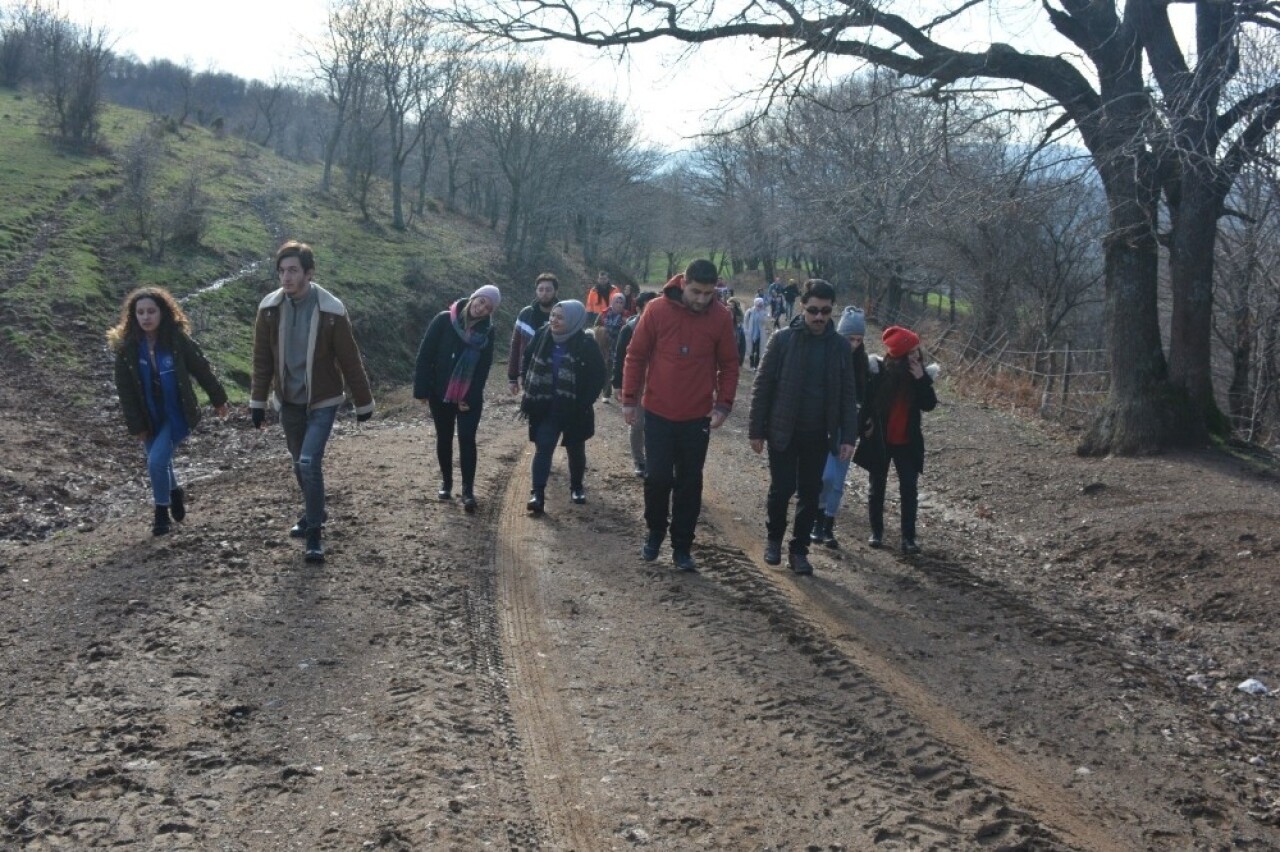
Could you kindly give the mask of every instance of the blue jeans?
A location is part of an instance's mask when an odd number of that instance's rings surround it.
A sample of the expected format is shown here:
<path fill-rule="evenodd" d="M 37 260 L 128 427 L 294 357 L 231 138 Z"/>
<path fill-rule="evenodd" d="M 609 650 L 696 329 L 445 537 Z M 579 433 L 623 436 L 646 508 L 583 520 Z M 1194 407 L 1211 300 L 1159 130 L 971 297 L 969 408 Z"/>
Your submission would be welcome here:
<path fill-rule="evenodd" d="M 671 544 L 674 551 L 688 551 L 693 543 L 696 524 L 700 514 L 704 466 L 710 438 L 710 417 L 684 421 L 672 421 L 645 410 L 645 451 L 647 464 L 644 488 L 646 525 L 650 534 L 662 536 L 667 533 L 669 521 Z"/>
<path fill-rule="evenodd" d="M 555 447 L 561 436 L 562 431 L 559 419 L 553 415 L 547 415 L 538 425 L 534 433 L 535 452 L 533 457 L 531 470 L 532 488 L 538 491 L 544 490 L 548 481 Z M 586 465 L 585 442 L 567 443 L 565 448 L 568 459 L 571 490 L 578 491 L 583 489 Z"/>
<path fill-rule="evenodd" d="M 837 455 L 828 454 L 822 477 L 822 489 L 819 504 L 823 512 L 827 516 L 834 517 L 837 513 L 841 503 L 850 461 L 841 462 Z"/>
<path fill-rule="evenodd" d="M 156 433 L 146 441 L 147 465 L 155 506 L 169 506 L 171 502 L 171 492 L 179 487 L 173 467 L 172 460 L 176 446 L 171 439 L 171 431 L 169 423 L 165 422 Z"/>
<path fill-rule="evenodd" d="M 280 416 L 289 452 L 293 459 L 295 476 L 303 493 L 306 523 L 309 528 L 318 528 L 325 523 L 325 495 L 322 463 L 325 450 L 337 414 L 337 405 L 307 411 L 307 405 L 286 404 L 281 407 Z"/>

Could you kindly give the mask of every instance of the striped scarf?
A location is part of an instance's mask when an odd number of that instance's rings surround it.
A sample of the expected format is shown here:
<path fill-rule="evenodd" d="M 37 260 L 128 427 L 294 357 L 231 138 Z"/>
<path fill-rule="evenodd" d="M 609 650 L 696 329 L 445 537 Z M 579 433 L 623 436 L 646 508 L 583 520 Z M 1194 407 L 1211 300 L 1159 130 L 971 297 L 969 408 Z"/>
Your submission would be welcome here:
<path fill-rule="evenodd" d="M 447 403 L 459 403 L 464 401 L 470 389 L 481 354 L 488 341 L 491 324 L 487 318 L 477 323 L 473 330 L 468 331 L 466 327 L 466 307 L 469 300 L 459 300 L 450 307 L 451 325 L 463 343 L 463 348 L 457 357 L 442 400 Z"/>

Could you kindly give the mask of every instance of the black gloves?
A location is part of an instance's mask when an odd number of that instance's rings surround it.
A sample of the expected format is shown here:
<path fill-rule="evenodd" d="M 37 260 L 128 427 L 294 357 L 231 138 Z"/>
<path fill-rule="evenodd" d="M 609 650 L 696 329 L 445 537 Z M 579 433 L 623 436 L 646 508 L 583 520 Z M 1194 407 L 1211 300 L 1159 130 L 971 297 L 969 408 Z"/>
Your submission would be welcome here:
<path fill-rule="evenodd" d="M 362 413 L 356 415 L 356 421 L 362 423 L 368 420 L 372 417 L 373 411 Z"/>
<path fill-rule="evenodd" d="M 261 428 L 265 419 L 265 409 L 261 408 L 251 408 L 251 417 L 254 428 Z"/>

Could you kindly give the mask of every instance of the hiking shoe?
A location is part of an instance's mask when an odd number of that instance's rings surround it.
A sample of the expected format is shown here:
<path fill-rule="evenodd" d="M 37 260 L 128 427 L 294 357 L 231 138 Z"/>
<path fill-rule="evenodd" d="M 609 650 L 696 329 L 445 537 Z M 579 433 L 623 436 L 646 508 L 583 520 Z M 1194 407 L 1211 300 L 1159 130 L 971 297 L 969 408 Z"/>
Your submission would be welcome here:
<path fill-rule="evenodd" d="M 477 501 L 472 491 L 468 489 L 464 489 L 462 493 L 462 503 L 464 510 L 468 513 L 474 513 L 477 509 Z"/>
<path fill-rule="evenodd" d="M 908 538 L 904 538 L 902 542 L 902 550 L 904 554 L 913 555 L 921 553 L 921 549 L 914 539 Z"/>
<path fill-rule="evenodd" d="M 788 555 L 788 565 L 792 572 L 798 575 L 809 575 L 813 573 L 813 568 L 806 554 L 793 552 Z"/>
<path fill-rule="evenodd" d="M 295 525 L 289 531 L 289 537 L 294 538 L 305 538 L 308 530 L 305 513 L 299 516 L 299 518 Z M 323 519 L 322 524 L 327 520 L 327 509 L 322 516 Z"/>
<path fill-rule="evenodd" d="M 170 523 L 169 506 L 155 506 L 154 519 L 152 529 L 153 536 L 158 536 L 166 534 L 170 532 Z"/>
<path fill-rule="evenodd" d="M 185 491 L 181 488 L 172 489 L 170 494 L 171 498 L 170 513 L 173 520 L 180 522 L 184 520 L 186 515 L 185 498 Z"/>
<path fill-rule="evenodd" d="M 833 549 L 839 549 L 839 544 L 834 534 L 834 522 L 835 518 L 831 516 L 827 516 L 822 531 L 822 538 L 821 543 L 828 548 Z"/>
<path fill-rule="evenodd" d="M 698 569 L 696 562 L 688 550 L 673 550 L 672 559 L 674 565 L 677 571 L 688 573 L 696 573 Z"/>
<path fill-rule="evenodd" d="M 766 564 L 775 566 L 781 563 L 781 556 L 782 540 L 767 539 L 764 553 L 764 560 Z"/>
<path fill-rule="evenodd" d="M 883 537 L 882 533 L 873 533 L 868 540 L 868 545 L 874 549 L 880 549 L 883 545 Z"/>
<path fill-rule="evenodd" d="M 571 490 L 571 503 L 578 505 L 582 505 L 586 503 L 586 496 L 584 491 L 581 487 L 577 489 Z"/>
<path fill-rule="evenodd" d="M 650 532 L 647 536 L 641 552 L 642 558 L 646 561 L 652 562 L 658 558 L 659 553 L 664 537 L 661 533 Z"/>
<path fill-rule="evenodd" d="M 321 528 L 308 529 L 306 536 L 305 561 L 309 563 L 321 563 L 325 561 L 325 556 L 322 541 L 322 535 Z"/>

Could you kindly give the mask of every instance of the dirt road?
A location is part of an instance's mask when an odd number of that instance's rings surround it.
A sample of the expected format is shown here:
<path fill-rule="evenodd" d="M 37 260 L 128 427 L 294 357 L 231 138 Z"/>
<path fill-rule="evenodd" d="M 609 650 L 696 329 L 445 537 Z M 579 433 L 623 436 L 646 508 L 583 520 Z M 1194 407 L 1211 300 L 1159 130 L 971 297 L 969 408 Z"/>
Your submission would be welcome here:
<path fill-rule="evenodd" d="M 329 561 L 309 567 L 286 532 L 299 507 L 279 432 L 211 422 L 188 448 L 191 516 L 173 535 L 151 539 L 139 463 L 85 460 L 14 419 L 5 420 L 7 493 L 24 497 L 5 517 L 58 515 L 38 498 L 37 468 L 62 490 L 50 498 L 81 519 L 38 535 L 34 520 L 0 543 L 0 845 L 25 848 L 288 849 L 1173 849 L 1278 848 L 1275 700 L 1235 689 L 1246 676 L 1280 687 L 1280 655 L 1270 625 L 1280 554 L 1276 477 L 1215 457 L 1085 461 L 1039 429 L 951 396 L 928 419 L 921 558 L 884 551 L 866 549 L 857 475 L 838 526 L 843 548 L 815 550 L 816 575 L 804 579 L 762 564 L 766 463 L 747 448 L 744 405 L 713 439 L 695 576 L 639 560 L 641 495 L 616 407 L 599 405 L 600 435 L 589 444 L 588 505 L 570 506 L 563 456 L 557 456 L 545 517 L 527 517 L 529 442 L 511 399 L 491 398 L 481 428 L 480 512 L 437 501 L 432 424 L 407 405 L 362 427 L 343 420 L 328 455 Z M 89 445 L 120 443 L 104 430 Z"/>

